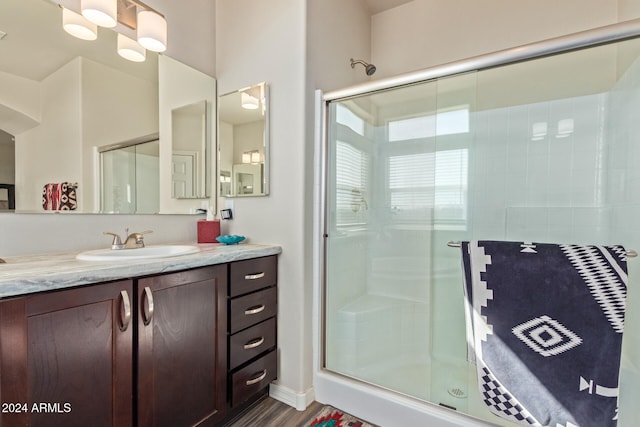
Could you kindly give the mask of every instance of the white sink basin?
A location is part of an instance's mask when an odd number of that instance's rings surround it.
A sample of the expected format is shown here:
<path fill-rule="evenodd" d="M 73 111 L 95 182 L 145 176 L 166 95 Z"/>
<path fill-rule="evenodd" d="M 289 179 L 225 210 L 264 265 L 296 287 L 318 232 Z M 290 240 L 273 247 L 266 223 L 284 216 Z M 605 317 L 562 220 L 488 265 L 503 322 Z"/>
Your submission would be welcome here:
<path fill-rule="evenodd" d="M 147 246 L 143 248 L 115 250 L 109 248 L 105 249 L 91 250 L 80 253 L 75 257 L 79 260 L 90 261 L 108 261 L 131 260 L 142 259 L 163 258 L 191 254 L 199 252 L 199 247 L 190 245 L 158 245 L 156 246 Z"/>

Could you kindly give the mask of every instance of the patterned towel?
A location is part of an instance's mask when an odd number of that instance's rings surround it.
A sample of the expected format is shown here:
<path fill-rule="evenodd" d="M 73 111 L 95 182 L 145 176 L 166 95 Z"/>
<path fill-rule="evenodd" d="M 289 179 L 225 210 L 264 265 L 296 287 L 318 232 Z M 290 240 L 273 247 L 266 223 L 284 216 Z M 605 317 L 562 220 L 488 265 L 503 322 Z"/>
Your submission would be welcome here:
<path fill-rule="evenodd" d="M 617 425 L 618 384 L 627 287 L 626 250 L 621 246 L 583 246 L 512 242 L 474 241 L 461 243 L 467 308 L 467 327 L 469 342 L 476 359 L 479 387 L 485 403 L 494 414 L 522 425 L 561 427 L 613 427 Z"/>
<path fill-rule="evenodd" d="M 43 189 L 42 204 L 44 210 L 75 210 L 77 207 L 76 193 L 77 183 L 61 182 L 63 183 L 49 183 L 44 185 Z"/>

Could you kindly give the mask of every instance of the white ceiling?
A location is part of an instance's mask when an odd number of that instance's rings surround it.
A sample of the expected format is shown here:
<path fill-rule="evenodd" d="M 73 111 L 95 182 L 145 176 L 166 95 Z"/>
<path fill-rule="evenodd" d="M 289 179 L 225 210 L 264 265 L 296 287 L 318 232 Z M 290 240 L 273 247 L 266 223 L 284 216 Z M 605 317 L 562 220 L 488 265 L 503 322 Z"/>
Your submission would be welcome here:
<path fill-rule="evenodd" d="M 366 0 L 371 16 L 381 12 L 382 12 L 410 2 L 414 0 Z"/>

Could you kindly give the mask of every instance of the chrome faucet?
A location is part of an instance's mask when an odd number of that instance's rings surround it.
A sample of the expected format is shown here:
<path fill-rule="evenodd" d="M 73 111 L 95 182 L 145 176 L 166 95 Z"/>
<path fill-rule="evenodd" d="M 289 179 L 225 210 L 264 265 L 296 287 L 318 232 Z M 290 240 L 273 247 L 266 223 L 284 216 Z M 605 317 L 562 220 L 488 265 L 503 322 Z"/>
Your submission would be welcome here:
<path fill-rule="evenodd" d="M 104 235 L 109 235 L 113 236 L 113 239 L 111 247 L 112 250 L 133 249 L 145 247 L 144 240 L 144 234 L 152 233 L 153 232 L 150 230 L 128 234 L 123 244 L 119 235 L 115 233 L 109 232 L 103 232 Z M 128 233 L 128 229 L 126 229 L 124 234 Z"/>

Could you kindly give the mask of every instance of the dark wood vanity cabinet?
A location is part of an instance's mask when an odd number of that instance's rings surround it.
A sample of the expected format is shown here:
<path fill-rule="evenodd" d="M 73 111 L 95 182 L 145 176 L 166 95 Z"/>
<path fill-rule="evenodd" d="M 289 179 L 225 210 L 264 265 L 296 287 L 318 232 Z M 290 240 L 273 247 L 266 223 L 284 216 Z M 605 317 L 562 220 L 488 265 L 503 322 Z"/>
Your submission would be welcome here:
<path fill-rule="evenodd" d="M 0 426 L 58 427 L 128 427 L 207 427 L 220 425 L 248 404 L 276 378 L 276 323 L 277 301 L 276 280 L 277 260 L 276 255 L 153 276 L 34 294 L 0 300 Z"/>
<path fill-rule="evenodd" d="M 226 300 L 227 271 L 226 264 L 199 269 L 140 279 L 137 286 L 138 316 L 138 343 L 137 366 L 138 388 L 138 425 L 159 427 L 202 426 L 213 426 L 224 417 L 226 410 L 226 323 L 227 313 Z"/>
<path fill-rule="evenodd" d="M 259 394 L 264 392 L 270 383 L 277 378 L 276 332 L 277 328 L 277 260 L 276 255 L 229 263 L 229 299 L 228 346 L 229 388 L 230 406 L 235 409 Z"/>
<path fill-rule="evenodd" d="M 132 358 L 134 329 L 133 309 L 133 282 L 129 280 L 4 300 L 0 302 L 0 375 L 1 425 L 5 427 L 23 426 L 38 427 L 76 426 L 115 427 L 131 425 L 133 406 Z"/>

